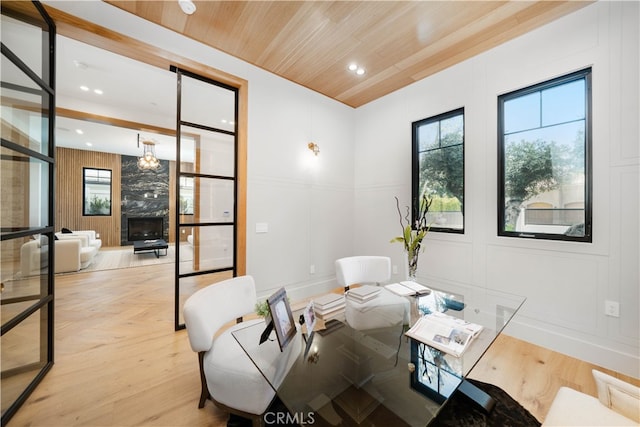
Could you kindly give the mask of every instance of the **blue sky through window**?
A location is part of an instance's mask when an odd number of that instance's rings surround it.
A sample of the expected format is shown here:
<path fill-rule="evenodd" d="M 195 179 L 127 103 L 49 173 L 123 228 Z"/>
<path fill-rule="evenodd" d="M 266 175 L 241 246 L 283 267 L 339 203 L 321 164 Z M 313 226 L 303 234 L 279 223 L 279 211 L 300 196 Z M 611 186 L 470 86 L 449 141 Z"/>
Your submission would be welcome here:
<path fill-rule="evenodd" d="M 578 80 L 515 98 L 504 102 L 504 131 L 505 135 L 579 120 L 584 120 L 586 116 L 585 105 L 585 79 Z M 554 129 L 561 129 L 560 126 Z"/>

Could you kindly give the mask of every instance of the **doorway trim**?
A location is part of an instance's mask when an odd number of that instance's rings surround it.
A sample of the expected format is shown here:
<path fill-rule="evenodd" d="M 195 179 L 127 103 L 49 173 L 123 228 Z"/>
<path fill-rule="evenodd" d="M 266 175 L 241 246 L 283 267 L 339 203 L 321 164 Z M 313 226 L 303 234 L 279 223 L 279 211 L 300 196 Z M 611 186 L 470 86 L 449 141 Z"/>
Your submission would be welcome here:
<path fill-rule="evenodd" d="M 57 34 L 154 66 L 167 70 L 173 66 L 231 86 L 238 90 L 237 166 L 237 227 L 235 247 L 236 255 L 236 275 L 246 275 L 246 229 L 247 159 L 248 94 L 248 81 L 239 77 L 200 63 L 180 55 L 146 43 L 77 17 L 49 6 L 45 5 L 47 11 L 57 26 Z"/>

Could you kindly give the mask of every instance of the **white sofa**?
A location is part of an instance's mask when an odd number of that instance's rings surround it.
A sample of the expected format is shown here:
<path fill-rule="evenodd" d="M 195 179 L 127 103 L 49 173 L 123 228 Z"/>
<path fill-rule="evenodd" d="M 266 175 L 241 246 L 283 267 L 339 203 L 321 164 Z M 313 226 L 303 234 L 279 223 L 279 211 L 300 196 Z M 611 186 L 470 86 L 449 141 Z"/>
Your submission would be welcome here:
<path fill-rule="evenodd" d="M 593 374 L 597 388 L 598 398 L 586 394 L 567 387 L 560 387 L 542 426 L 553 426 L 640 426 L 640 388 L 594 369 Z"/>
<path fill-rule="evenodd" d="M 89 245 L 89 240 L 87 236 L 76 235 L 74 238 L 67 234 L 66 236 L 55 241 L 55 263 L 54 272 L 58 273 L 78 271 L 87 267 L 90 265 L 98 251 L 98 247 Z M 41 274 L 42 270 L 48 266 L 48 246 L 46 239 L 42 238 L 35 240 L 31 240 L 22 245 L 20 258 L 21 262 L 21 266 L 20 270 L 23 277 Z"/>
<path fill-rule="evenodd" d="M 66 239 L 76 238 L 80 238 L 84 240 L 83 246 L 90 246 L 95 247 L 98 251 L 102 245 L 102 241 L 96 237 L 96 232 L 93 230 L 78 230 L 71 233 L 65 233 L 59 232 L 55 233 L 59 240 Z"/>

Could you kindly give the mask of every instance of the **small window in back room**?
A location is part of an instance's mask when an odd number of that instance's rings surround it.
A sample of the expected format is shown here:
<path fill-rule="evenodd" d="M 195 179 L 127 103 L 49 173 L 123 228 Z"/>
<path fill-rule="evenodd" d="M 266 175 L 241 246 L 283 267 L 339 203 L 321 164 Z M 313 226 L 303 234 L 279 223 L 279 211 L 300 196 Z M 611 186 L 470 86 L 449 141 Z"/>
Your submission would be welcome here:
<path fill-rule="evenodd" d="M 111 177 L 112 171 L 105 169 L 83 168 L 83 215 L 88 216 L 111 216 Z"/>

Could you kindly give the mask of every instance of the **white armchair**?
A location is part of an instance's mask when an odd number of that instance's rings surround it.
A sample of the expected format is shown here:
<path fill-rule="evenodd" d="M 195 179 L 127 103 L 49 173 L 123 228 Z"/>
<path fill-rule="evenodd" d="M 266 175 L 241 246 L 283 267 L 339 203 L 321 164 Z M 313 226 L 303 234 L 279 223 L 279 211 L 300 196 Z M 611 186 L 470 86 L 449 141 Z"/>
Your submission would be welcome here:
<path fill-rule="evenodd" d="M 96 236 L 94 231 L 80 231 L 79 232 L 67 233 L 55 233 L 56 239 L 56 273 L 72 271 L 77 271 L 86 268 L 91 264 L 101 245 L 101 241 L 91 238 Z M 71 261 L 72 258 L 75 262 L 76 255 L 75 252 L 63 251 L 62 252 L 58 250 L 59 244 L 57 243 L 71 240 L 80 241 L 81 243 L 79 251 L 79 256 L 80 260 L 79 267 L 73 270 L 69 269 L 71 264 L 58 272 L 59 265 L 58 260 L 63 261 Z"/>
<path fill-rule="evenodd" d="M 255 284 L 252 276 L 241 276 L 213 284 L 196 292 L 188 298 L 183 307 L 183 312 L 190 344 L 193 351 L 198 353 L 202 386 L 199 408 L 203 407 L 207 398 L 211 398 L 217 406 L 233 414 L 252 419 L 255 425 L 261 425 L 261 416 L 266 410 L 275 396 L 275 392 L 232 335 L 232 331 L 246 327 L 257 322 L 264 323 L 263 318 L 240 323 L 244 315 L 253 312 L 256 300 Z M 238 323 L 218 334 L 222 326 L 236 319 Z M 256 343 L 258 342 L 261 328 L 257 328 Z"/>
<path fill-rule="evenodd" d="M 599 371 L 592 371 L 597 388 L 598 398 L 586 394 L 567 387 L 561 387 L 558 391 L 542 426 L 548 427 L 553 426 L 640 426 L 640 388 Z"/>
<path fill-rule="evenodd" d="M 55 273 L 69 272 L 78 271 L 83 268 L 81 260 L 81 254 L 82 248 L 81 241 L 77 239 L 71 239 L 67 240 L 55 240 Z M 87 262 L 85 266 L 89 266 Z"/>
<path fill-rule="evenodd" d="M 362 303 L 346 298 L 345 314 L 346 322 L 355 329 L 364 330 L 392 326 L 402 322 L 408 323 L 410 305 L 409 300 L 397 295 L 382 287 L 377 297 Z M 391 262 L 389 257 L 377 256 L 355 256 L 338 259 L 335 263 L 336 279 L 339 285 L 344 286 L 345 292 L 349 291 L 350 286 L 357 284 L 374 284 L 378 285 L 389 281 L 391 276 Z"/>

